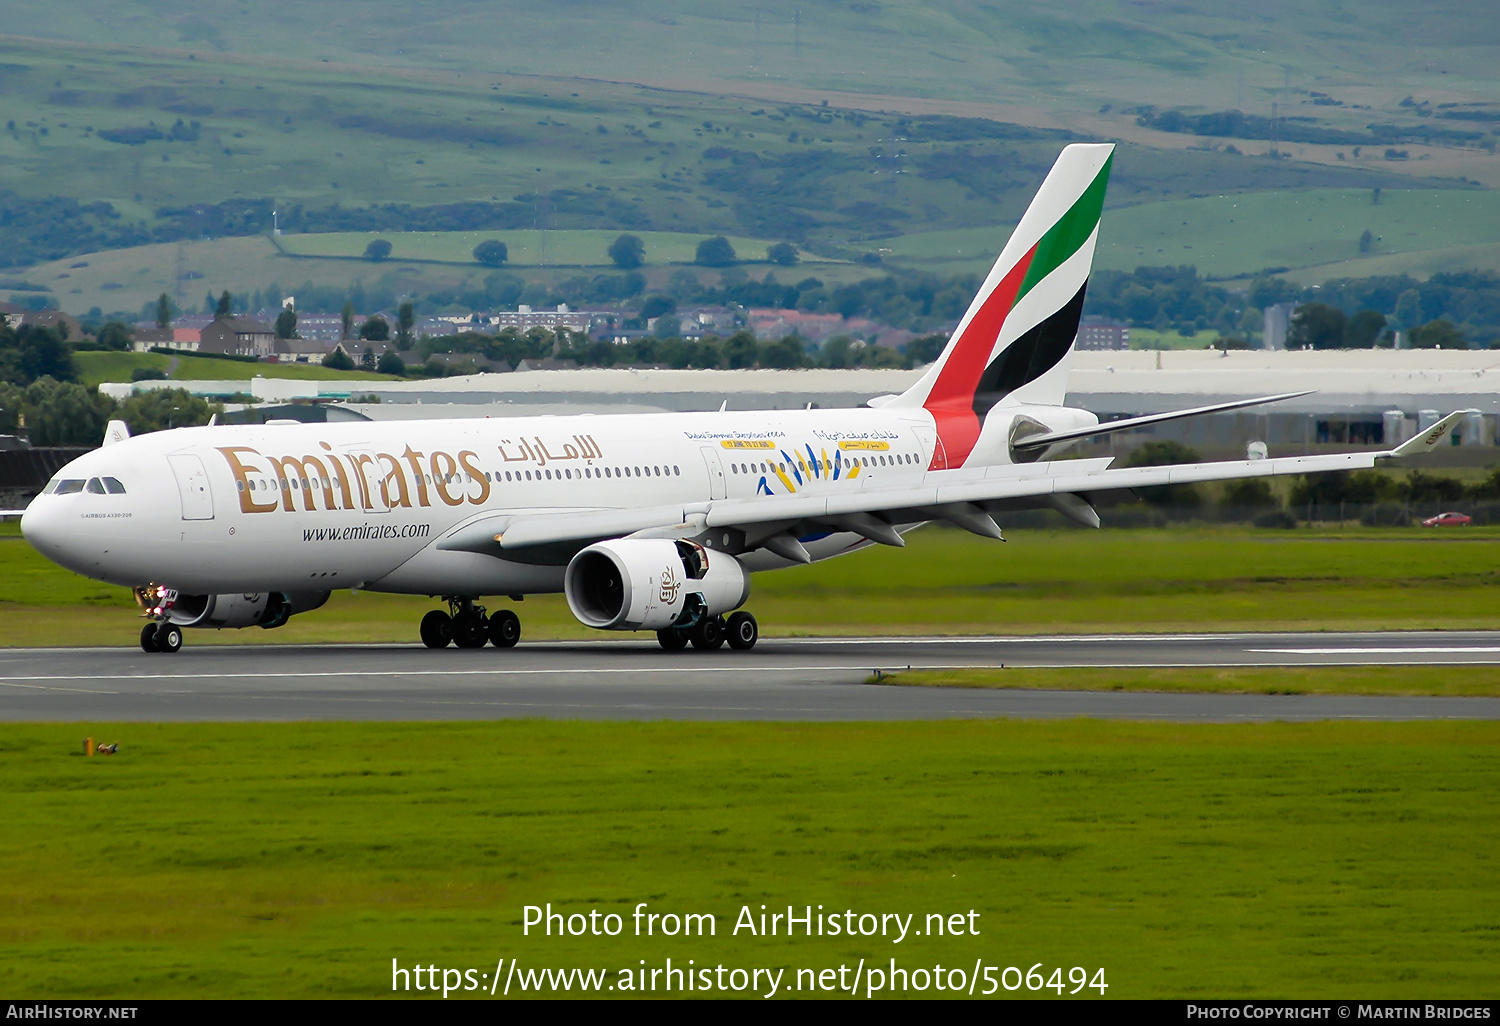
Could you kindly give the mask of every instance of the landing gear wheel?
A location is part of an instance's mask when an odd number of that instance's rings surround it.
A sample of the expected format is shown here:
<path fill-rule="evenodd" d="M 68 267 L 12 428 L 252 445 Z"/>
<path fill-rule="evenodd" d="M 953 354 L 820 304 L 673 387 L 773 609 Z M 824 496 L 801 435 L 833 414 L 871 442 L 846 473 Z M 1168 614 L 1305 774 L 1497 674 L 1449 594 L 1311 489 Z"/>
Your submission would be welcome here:
<path fill-rule="evenodd" d="M 452 625 L 451 617 L 446 613 L 439 610 L 433 610 L 426 613 L 421 622 L 420 631 L 421 640 L 428 648 L 435 649 L 446 648 L 452 639 L 451 629 Z"/>
<path fill-rule="evenodd" d="M 519 641 L 521 634 L 521 624 L 517 615 L 509 610 L 501 610 L 489 616 L 487 630 L 489 642 L 496 648 L 505 648 L 514 647 Z"/>
<path fill-rule="evenodd" d="M 451 631 L 454 642 L 459 648 L 473 649 L 482 647 L 488 642 L 487 624 L 482 616 L 472 612 L 453 617 L 451 623 Z"/>
<path fill-rule="evenodd" d="M 692 628 L 690 639 L 692 644 L 696 649 L 708 651 L 715 650 L 722 646 L 725 640 L 725 623 L 722 617 L 705 617 Z"/>
<path fill-rule="evenodd" d="M 176 653 L 182 646 L 183 638 L 181 629 L 173 624 L 165 623 L 158 626 L 155 634 L 154 641 L 157 651 L 164 653 Z"/>
<path fill-rule="evenodd" d="M 685 648 L 689 641 L 688 632 L 672 627 L 656 631 L 657 638 L 661 648 L 667 651 L 679 651 Z"/>
<path fill-rule="evenodd" d="M 730 615 L 727 624 L 727 640 L 730 647 L 736 650 L 748 650 L 753 648 L 758 640 L 758 623 L 752 614 L 741 611 Z"/>
<path fill-rule="evenodd" d="M 159 625 L 153 622 L 145 625 L 142 630 L 140 637 L 140 646 L 143 652 L 151 653 L 155 653 L 159 651 L 156 642 L 156 635 Z"/>

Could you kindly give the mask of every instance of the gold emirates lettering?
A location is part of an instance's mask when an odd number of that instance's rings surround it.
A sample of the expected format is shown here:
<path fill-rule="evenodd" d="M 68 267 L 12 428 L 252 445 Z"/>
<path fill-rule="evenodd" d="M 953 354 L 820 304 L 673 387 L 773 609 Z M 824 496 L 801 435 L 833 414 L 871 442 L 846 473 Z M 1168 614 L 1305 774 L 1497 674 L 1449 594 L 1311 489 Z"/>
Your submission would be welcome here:
<path fill-rule="evenodd" d="M 380 508 L 412 508 L 414 494 L 419 507 L 432 506 L 429 481 L 441 502 L 449 506 L 485 504 L 491 494 L 491 485 L 477 464 L 478 452 L 466 449 L 455 455 L 435 450 L 430 455 L 407 447 L 400 457 L 387 453 L 336 453 L 328 443 L 318 443 L 325 452 L 314 454 L 268 456 L 249 446 L 217 447 L 234 477 L 243 514 L 297 510 L 299 492 L 302 511 L 373 510 Z M 264 494 L 273 479 L 280 498 Z M 478 485 L 478 495 L 467 496 L 469 483 Z M 414 488 L 408 485 L 408 465 Z"/>

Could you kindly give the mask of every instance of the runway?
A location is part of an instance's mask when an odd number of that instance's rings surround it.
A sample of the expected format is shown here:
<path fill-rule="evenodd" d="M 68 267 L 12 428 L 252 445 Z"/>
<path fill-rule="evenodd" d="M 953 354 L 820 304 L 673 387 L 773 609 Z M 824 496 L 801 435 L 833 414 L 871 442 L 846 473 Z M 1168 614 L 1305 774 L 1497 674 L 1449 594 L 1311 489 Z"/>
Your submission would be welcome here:
<path fill-rule="evenodd" d="M 525 643 L 513 650 L 430 651 L 418 646 L 197 646 L 190 631 L 186 648 L 174 655 L 148 655 L 135 649 L 0 649 L 0 721 L 411 720 L 542 718 L 723 720 L 887 720 L 968 717 L 1096 717 L 1203 722 L 1339 719 L 1500 719 L 1500 698 L 1434 698 L 1391 696 L 1216 695 L 916 687 L 868 681 L 904 669 L 971 667 L 1223 666 L 1500 664 L 1500 632 L 1146 635 L 954 638 L 767 639 L 752 652 L 664 653 L 652 641 L 611 639 L 577 643 Z"/>

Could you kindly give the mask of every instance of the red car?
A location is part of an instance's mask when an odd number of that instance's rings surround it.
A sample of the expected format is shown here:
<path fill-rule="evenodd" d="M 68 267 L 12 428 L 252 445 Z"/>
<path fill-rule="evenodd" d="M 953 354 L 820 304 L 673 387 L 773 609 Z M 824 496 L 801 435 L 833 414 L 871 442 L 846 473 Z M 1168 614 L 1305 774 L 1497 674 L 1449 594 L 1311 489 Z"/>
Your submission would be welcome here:
<path fill-rule="evenodd" d="M 1422 526 L 1426 527 L 1447 526 L 1467 526 L 1473 523 L 1470 516 L 1457 512 L 1445 512 L 1422 521 Z"/>

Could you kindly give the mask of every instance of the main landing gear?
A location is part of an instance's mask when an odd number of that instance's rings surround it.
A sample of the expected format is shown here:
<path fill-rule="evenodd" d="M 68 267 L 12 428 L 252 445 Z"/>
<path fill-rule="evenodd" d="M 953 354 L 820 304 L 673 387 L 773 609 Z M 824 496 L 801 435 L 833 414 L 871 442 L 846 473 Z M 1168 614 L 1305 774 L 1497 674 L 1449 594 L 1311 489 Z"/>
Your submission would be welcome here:
<path fill-rule="evenodd" d="M 657 631 L 658 642 L 666 651 L 680 651 L 690 643 L 697 649 L 707 651 L 716 650 L 727 642 L 731 649 L 746 650 L 753 648 L 758 640 L 758 625 L 754 615 L 740 610 L 726 618 L 719 616 L 704 617 L 688 627 L 672 627 Z"/>
<path fill-rule="evenodd" d="M 420 627 L 420 636 L 425 646 L 434 649 L 446 648 L 451 642 L 460 648 L 483 648 L 487 643 L 499 648 L 513 647 L 520 640 L 521 626 L 519 618 L 511 610 L 501 610 L 489 615 L 469 597 L 455 597 L 447 599 L 451 611 L 432 610 L 423 617 Z"/>

